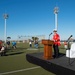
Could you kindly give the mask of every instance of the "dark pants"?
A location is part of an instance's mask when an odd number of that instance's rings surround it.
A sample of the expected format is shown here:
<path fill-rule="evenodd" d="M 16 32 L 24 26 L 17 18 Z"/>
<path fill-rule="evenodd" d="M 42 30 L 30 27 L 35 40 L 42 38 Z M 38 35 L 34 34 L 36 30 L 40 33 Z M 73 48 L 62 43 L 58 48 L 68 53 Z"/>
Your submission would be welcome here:
<path fill-rule="evenodd" d="M 54 51 L 54 58 L 57 58 L 59 55 L 59 49 L 58 45 L 53 44 L 55 45 L 53 45 Z"/>
<path fill-rule="evenodd" d="M 30 44 L 30 47 L 32 47 L 32 44 Z"/>

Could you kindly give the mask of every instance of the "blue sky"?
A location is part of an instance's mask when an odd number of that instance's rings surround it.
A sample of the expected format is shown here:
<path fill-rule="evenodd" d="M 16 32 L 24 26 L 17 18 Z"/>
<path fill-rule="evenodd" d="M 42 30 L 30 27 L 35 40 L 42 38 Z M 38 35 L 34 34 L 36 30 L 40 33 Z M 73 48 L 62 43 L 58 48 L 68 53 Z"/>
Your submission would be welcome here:
<path fill-rule="evenodd" d="M 7 20 L 7 36 L 10 36 L 12 40 L 13 39 L 17 39 L 18 37 L 18 35 L 22 35 L 23 36 L 28 35 L 32 36 L 33 35 L 46 35 L 46 38 L 48 38 L 49 34 L 52 32 L 55 27 L 55 18 L 54 11 L 53 11 L 55 6 L 57 5 L 59 7 L 58 20 L 58 32 L 60 35 L 61 39 L 68 39 L 68 38 L 72 33 L 74 39 L 75 37 L 75 0 L 0 0 L 0 39 L 4 39 L 4 21 L 3 14 L 5 13 L 9 14 L 9 18 Z"/>

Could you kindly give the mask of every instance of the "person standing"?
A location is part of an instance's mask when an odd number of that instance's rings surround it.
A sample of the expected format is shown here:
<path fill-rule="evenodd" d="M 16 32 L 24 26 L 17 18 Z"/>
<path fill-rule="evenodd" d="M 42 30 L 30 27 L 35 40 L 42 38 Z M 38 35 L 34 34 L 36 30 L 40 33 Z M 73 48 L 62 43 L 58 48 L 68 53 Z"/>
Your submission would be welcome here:
<path fill-rule="evenodd" d="M 6 44 L 7 44 L 7 48 L 11 47 L 10 46 L 10 41 L 7 41 Z"/>
<path fill-rule="evenodd" d="M 32 43 L 30 39 L 29 41 L 29 43 L 30 49 L 32 47 Z"/>
<path fill-rule="evenodd" d="M 0 42 L 0 51 L 2 47 L 2 43 L 3 43 L 1 39 Z"/>
<path fill-rule="evenodd" d="M 13 41 L 12 44 L 12 48 L 16 49 L 16 41 Z"/>
<path fill-rule="evenodd" d="M 64 41 L 64 48 L 67 49 L 67 43 L 68 42 Z"/>
<path fill-rule="evenodd" d="M 35 40 L 34 47 L 37 48 L 38 48 L 38 40 Z"/>
<path fill-rule="evenodd" d="M 60 38 L 59 34 L 58 34 L 56 29 L 53 30 L 54 35 L 53 33 L 53 37 L 54 45 L 53 43 L 54 54 L 54 58 L 58 58 L 59 56 L 59 50 L 60 42 Z"/>

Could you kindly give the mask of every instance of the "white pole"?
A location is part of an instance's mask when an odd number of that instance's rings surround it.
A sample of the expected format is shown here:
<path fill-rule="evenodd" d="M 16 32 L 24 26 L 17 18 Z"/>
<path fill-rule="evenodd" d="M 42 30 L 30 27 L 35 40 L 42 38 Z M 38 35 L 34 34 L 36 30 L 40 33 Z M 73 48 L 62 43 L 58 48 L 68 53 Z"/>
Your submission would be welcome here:
<path fill-rule="evenodd" d="M 5 14 L 3 15 L 5 22 L 4 28 L 5 26 L 4 31 L 4 40 L 6 44 L 7 36 L 6 25 L 6 19 L 8 18 L 8 14 Z"/>
<path fill-rule="evenodd" d="M 58 30 L 58 20 L 57 13 L 55 13 L 55 29 Z"/>
<path fill-rule="evenodd" d="M 58 7 L 56 7 L 54 8 L 55 20 L 55 29 L 58 30 Z"/>
<path fill-rule="evenodd" d="M 5 32 L 4 30 L 5 34 L 4 33 L 5 40 L 5 44 L 6 42 L 6 37 L 7 39 L 6 30 L 6 18 L 5 20 Z"/>

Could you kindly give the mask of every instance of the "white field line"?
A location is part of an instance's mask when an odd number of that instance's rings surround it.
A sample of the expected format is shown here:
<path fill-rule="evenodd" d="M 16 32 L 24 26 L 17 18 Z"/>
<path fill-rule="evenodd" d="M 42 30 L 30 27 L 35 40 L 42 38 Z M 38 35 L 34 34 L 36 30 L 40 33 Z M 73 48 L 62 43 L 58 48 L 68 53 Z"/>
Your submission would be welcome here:
<path fill-rule="evenodd" d="M 36 66 L 38 67 L 33 67 L 24 69 L 12 71 L 3 73 L 0 73 L 0 75 L 8 74 L 13 73 L 24 71 L 35 69 L 40 68 L 40 66 Z"/>

